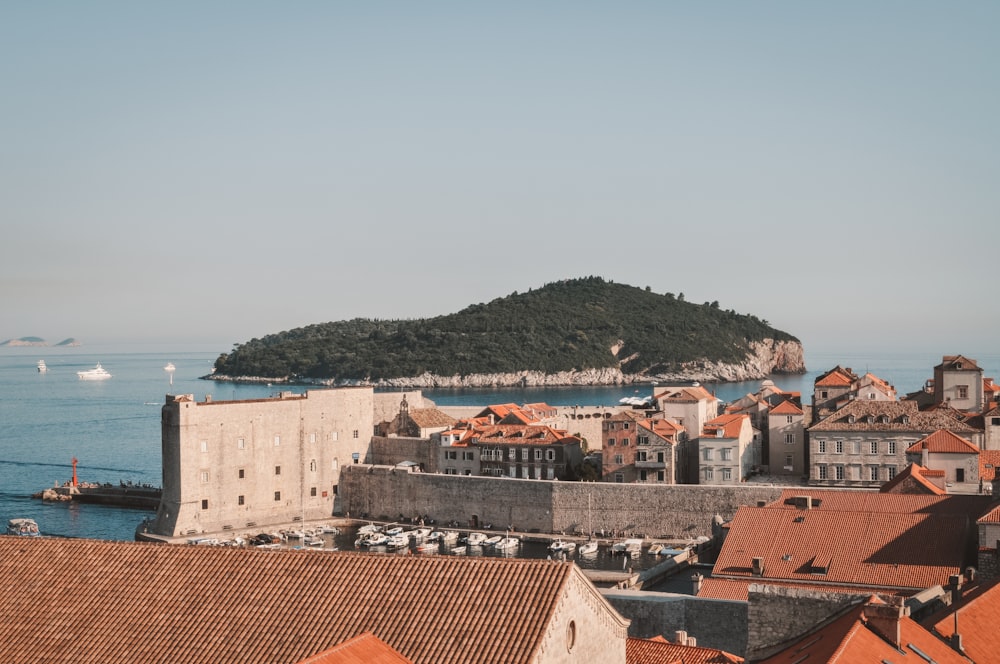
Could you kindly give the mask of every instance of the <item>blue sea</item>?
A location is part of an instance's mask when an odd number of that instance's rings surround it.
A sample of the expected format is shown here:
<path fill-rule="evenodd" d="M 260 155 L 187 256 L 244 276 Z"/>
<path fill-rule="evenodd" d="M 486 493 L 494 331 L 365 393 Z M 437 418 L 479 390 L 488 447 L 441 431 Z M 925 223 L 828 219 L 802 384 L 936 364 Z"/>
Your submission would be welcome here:
<path fill-rule="evenodd" d="M 230 384 L 204 380 L 221 350 L 180 346 L 82 346 L 76 347 L 0 347 L 0 523 L 15 517 L 34 517 L 44 534 L 107 540 L 132 540 L 135 528 L 150 512 L 68 503 L 47 504 L 30 495 L 72 478 L 72 458 L 78 459 L 77 472 L 79 481 L 161 485 L 160 410 L 166 394 L 194 394 L 197 399 L 242 399 L 266 397 L 276 393 L 278 386 Z M 900 395 L 920 389 L 944 354 L 961 353 L 977 361 L 988 376 L 1000 379 L 1000 356 L 945 349 L 944 353 L 913 353 L 872 356 L 827 353 L 805 357 L 809 372 L 803 375 L 770 377 L 783 390 L 801 392 L 808 403 L 814 377 L 839 364 L 860 373 L 868 371 L 894 384 Z M 652 385 L 597 387 L 423 390 L 425 395 L 441 406 L 544 402 L 554 405 L 615 405 L 622 397 L 650 394 Z M 727 402 L 759 389 L 760 380 L 741 383 L 707 383 L 705 387 Z M 93 368 L 99 361 L 113 376 L 109 381 L 79 381 L 76 371 Z M 35 367 L 43 358 L 50 370 L 42 375 Z M 172 374 L 163 368 L 170 362 L 176 367 Z M 300 392 L 307 387 L 280 387 Z"/>

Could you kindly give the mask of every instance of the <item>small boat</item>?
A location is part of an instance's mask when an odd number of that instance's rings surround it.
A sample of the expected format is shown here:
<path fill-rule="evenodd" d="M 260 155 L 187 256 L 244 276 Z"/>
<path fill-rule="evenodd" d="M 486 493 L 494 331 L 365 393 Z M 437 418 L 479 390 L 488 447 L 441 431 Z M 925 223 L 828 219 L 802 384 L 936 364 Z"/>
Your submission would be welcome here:
<path fill-rule="evenodd" d="M 333 534 L 335 535 L 340 534 L 340 529 L 336 526 L 328 525 L 324 525 L 320 527 L 321 534 Z"/>
<path fill-rule="evenodd" d="M 15 518 L 9 520 L 7 525 L 6 534 L 20 536 L 40 536 L 40 532 L 37 524 L 32 518 Z"/>
<path fill-rule="evenodd" d="M 467 552 L 467 546 L 464 545 L 460 546 L 456 546 L 449 549 L 449 553 L 453 555 L 465 555 Z"/>
<path fill-rule="evenodd" d="M 409 538 L 406 534 L 400 533 L 387 537 L 386 546 L 391 549 L 396 549 L 407 548 L 409 545 Z"/>
<path fill-rule="evenodd" d="M 476 532 L 470 532 L 468 536 L 464 540 L 467 545 L 472 546 L 481 546 L 485 543 L 488 538 L 484 533 Z"/>
<path fill-rule="evenodd" d="M 168 372 L 172 372 L 176 370 L 176 369 L 175 365 L 171 362 L 169 362 L 164 366 L 164 370 Z"/>
<path fill-rule="evenodd" d="M 482 541 L 481 545 L 484 547 L 493 547 L 504 538 L 500 537 L 502 536 L 497 535 L 495 536 L 489 537 Z"/>
<path fill-rule="evenodd" d="M 430 554 L 438 553 L 440 550 L 439 543 L 425 542 L 417 545 L 416 548 L 419 553 Z"/>
<path fill-rule="evenodd" d="M 386 535 L 390 537 L 404 533 L 403 532 L 403 528 L 397 526 L 384 531 Z"/>
<path fill-rule="evenodd" d="M 107 370 L 103 368 L 101 364 L 97 362 L 95 368 L 77 372 L 78 377 L 82 380 L 102 380 L 109 379 L 113 376 Z"/>
<path fill-rule="evenodd" d="M 520 545 L 520 541 L 517 537 L 508 536 L 500 539 L 494 546 L 495 549 L 505 551 L 516 549 Z"/>
<path fill-rule="evenodd" d="M 383 530 L 382 526 L 370 523 L 359 527 L 358 532 L 359 535 L 363 535 L 370 534 L 379 533 Z"/>
<path fill-rule="evenodd" d="M 321 547 L 325 544 L 322 538 L 314 536 L 306 536 L 303 540 L 303 544 L 308 547 Z"/>
<path fill-rule="evenodd" d="M 48 370 L 47 366 L 44 360 L 39 360 L 37 364 L 37 371 L 40 373 L 46 373 Z"/>
<path fill-rule="evenodd" d="M 616 542 L 612 547 L 612 554 L 617 555 L 619 554 L 633 556 L 641 553 L 641 549 L 643 541 L 641 538 L 632 538 Z"/>
<path fill-rule="evenodd" d="M 427 539 L 432 532 L 430 528 L 418 528 L 410 531 L 409 535 L 416 541 L 422 541 Z"/>
<path fill-rule="evenodd" d="M 556 539 L 550 543 L 548 550 L 553 553 L 569 553 L 576 549 L 576 544 L 575 542 Z"/>
<path fill-rule="evenodd" d="M 442 536 L 442 540 L 446 543 L 452 542 L 453 543 L 458 541 L 459 537 L 459 533 L 456 531 L 444 531 Z"/>
<path fill-rule="evenodd" d="M 598 550 L 598 543 L 595 539 L 582 544 L 578 547 L 578 551 L 579 555 L 584 556 L 589 555 L 596 554 Z"/>
<path fill-rule="evenodd" d="M 664 549 L 663 544 L 655 543 L 648 549 L 647 553 L 651 555 L 657 555 Z"/>
<path fill-rule="evenodd" d="M 388 536 L 382 533 L 370 533 L 372 534 L 363 535 L 355 541 L 356 546 L 368 548 L 378 546 L 384 546 L 388 544 L 389 538 Z"/>
<path fill-rule="evenodd" d="M 427 535 L 426 540 L 429 543 L 434 543 L 442 541 L 444 538 L 444 533 L 441 531 L 432 531 Z"/>

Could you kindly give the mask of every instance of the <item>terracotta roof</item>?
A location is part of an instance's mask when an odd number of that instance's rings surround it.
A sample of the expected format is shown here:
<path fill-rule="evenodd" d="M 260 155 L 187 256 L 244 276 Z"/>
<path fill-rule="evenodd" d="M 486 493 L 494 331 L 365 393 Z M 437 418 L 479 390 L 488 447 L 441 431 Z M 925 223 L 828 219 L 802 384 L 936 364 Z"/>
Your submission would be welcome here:
<path fill-rule="evenodd" d="M 0 537 L 0 582 L 7 590 L 0 599 L 0 637 L 5 662 L 71 661 L 81 663 L 175 662 L 225 664 L 251 661 L 298 662 L 368 630 L 414 662 L 532 662 L 544 635 L 569 585 L 594 589 L 574 564 L 540 560 L 391 555 L 162 545 L 53 538 Z M 589 602 L 623 627 L 627 624 L 595 590 Z"/>
<path fill-rule="evenodd" d="M 303 660 L 297 664 L 412 664 L 412 660 L 401 655 L 371 633 L 365 633 L 342 643 L 324 652 Z"/>
<path fill-rule="evenodd" d="M 979 368 L 976 361 L 961 355 L 948 355 L 943 357 L 942 363 L 936 366 L 935 369 L 960 370 L 978 370 Z"/>
<path fill-rule="evenodd" d="M 756 585 L 764 585 L 807 590 L 818 592 L 860 595 L 869 593 L 867 589 L 848 586 L 840 586 L 833 584 L 819 584 L 797 583 L 768 580 L 764 584 L 758 579 L 737 579 L 715 578 L 705 578 L 697 595 L 700 598 L 705 598 L 744 601 L 748 601 L 750 587 Z M 909 594 L 890 589 L 880 589 L 878 594 L 890 596 Z"/>
<path fill-rule="evenodd" d="M 678 402 L 695 402 L 705 400 L 715 401 L 716 397 L 701 386 L 693 386 L 689 387 L 675 387 L 666 389 L 655 396 L 657 400 L 673 401 Z"/>
<path fill-rule="evenodd" d="M 888 641 L 878 630 L 877 623 L 865 616 L 867 608 L 863 605 L 849 610 L 841 617 L 800 637 L 778 654 L 759 661 L 758 664 L 788 664 L 804 662 L 869 663 L 904 662 L 936 662 L 940 664 L 969 664 L 967 660 L 906 615 L 898 619 L 899 639 L 898 646 Z"/>
<path fill-rule="evenodd" d="M 628 664 L 741 664 L 745 659 L 717 649 L 683 645 L 668 642 L 661 637 L 650 639 L 633 638 L 629 637 L 626 644 L 626 660 Z"/>
<path fill-rule="evenodd" d="M 996 628 L 1000 617 L 1000 582 L 995 581 L 960 600 L 957 612 L 957 624 L 965 654 L 974 662 L 987 662 L 996 661 L 1000 648 L 1000 631 Z M 945 616 L 930 625 L 930 629 L 944 639 L 949 640 L 955 632 L 956 620 L 953 607 L 945 612 Z"/>
<path fill-rule="evenodd" d="M 977 520 L 977 523 L 1000 523 L 1000 505 L 998 505 L 985 514 Z"/>
<path fill-rule="evenodd" d="M 778 500 L 767 505 L 768 508 L 795 510 L 794 499 L 798 496 L 807 495 L 812 498 L 813 510 L 852 512 L 878 512 L 892 514 L 943 514 L 973 519 L 984 512 L 991 502 L 990 496 L 970 495 L 949 495 L 939 496 L 921 495 L 887 494 L 870 491 L 809 489 L 800 488 L 783 490 Z"/>
<path fill-rule="evenodd" d="M 675 442 L 676 437 L 679 433 L 684 431 L 684 427 L 669 418 L 647 419 L 639 420 L 638 426 L 648 430 L 669 442 Z"/>
<path fill-rule="evenodd" d="M 719 429 L 723 431 L 722 437 L 732 439 L 739 438 L 742 431 L 744 422 L 749 422 L 749 417 L 745 414 L 723 414 L 705 423 L 703 429 L 703 435 L 710 438 L 717 437 Z"/>
<path fill-rule="evenodd" d="M 998 466 L 1000 468 L 1000 450 L 980 450 L 979 456 L 980 468 L 980 478 L 985 482 L 990 482 L 995 478 Z"/>
<path fill-rule="evenodd" d="M 969 521 L 947 514 L 812 509 L 806 510 L 742 506 L 737 510 L 714 567 L 713 577 L 758 579 L 763 583 L 773 580 L 820 584 L 825 583 L 872 588 L 921 589 L 948 582 L 949 576 L 962 571 L 970 533 Z M 752 570 L 755 557 L 763 560 L 763 574 L 755 575 Z M 875 494 L 886 497 L 904 497 L 891 494 Z"/>
<path fill-rule="evenodd" d="M 833 369 L 817 377 L 814 382 L 814 387 L 848 387 L 857 379 L 857 375 L 852 372 L 849 368 L 845 369 L 838 365 Z"/>
<path fill-rule="evenodd" d="M 418 408 L 409 410 L 409 416 L 416 424 L 422 428 L 451 427 L 456 421 L 454 418 L 441 411 L 436 408 Z"/>
<path fill-rule="evenodd" d="M 925 449 L 930 453 L 941 454 L 953 453 L 968 454 L 978 454 L 980 450 L 975 445 L 951 432 L 944 430 L 939 430 L 917 441 L 906 450 L 907 453 L 918 453 Z"/>
<path fill-rule="evenodd" d="M 946 495 L 946 491 L 929 480 L 928 476 L 943 476 L 943 471 L 932 471 L 915 463 L 911 463 L 891 480 L 883 484 L 878 490 L 882 493 L 892 493 L 904 490 L 909 492 L 920 491 L 933 495 Z"/>
<path fill-rule="evenodd" d="M 803 410 L 790 400 L 786 400 L 769 410 L 770 415 L 799 415 L 803 414 Z"/>
<path fill-rule="evenodd" d="M 556 444 L 564 442 L 572 442 L 579 439 L 567 436 L 565 430 L 559 430 L 543 425 L 525 425 L 505 424 L 479 428 L 474 434 L 474 438 L 478 438 L 478 444 L 500 444 L 504 445 L 519 444 Z"/>
<path fill-rule="evenodd" d="M 854 400 L 809 428 L 810 432 L 875 431 L 897 432 L 899 431 L 931 433 L 938 430 L 946 430 L 962 433 L 974 433 L 978 430 L 961 422 L 952 415 L 950 410 L 920 411 L 915 401 L 894 401 Z M 886 422 L 879 422 L 880 417 L 888 418 Z M 866 421 L 871 416 L 872 422 Z"/>

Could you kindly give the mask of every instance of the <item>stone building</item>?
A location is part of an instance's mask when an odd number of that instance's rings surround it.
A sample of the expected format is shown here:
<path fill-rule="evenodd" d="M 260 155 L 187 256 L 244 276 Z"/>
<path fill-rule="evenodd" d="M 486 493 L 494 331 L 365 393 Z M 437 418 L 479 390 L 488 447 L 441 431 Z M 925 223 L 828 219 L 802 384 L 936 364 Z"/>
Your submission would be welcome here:
<path fill-rule="evenodd" d="M 908 463 L 916 463 L 925 468 L 942 472 L 945 485 L 949 493 L 978 493 L 983 491 L 980 473 L 980 450 L 967 440 L 949 431 L 941 430 L 928 435 L 907 448 L 906 455 Z"/>
<path fill-rule="evenodd" d="M 679 482 L 677 446 L 688 438 L 685 429 L 671 419 L 644 417 L 641 411 L 624 411 L 605 420 L 602 426 L 602 480 L 608 482 L 674 484 Z"/>
<path fill-rule="evenodd" d="M 754 430 L 751 426 L 749 416 L 744 414 L 730 414 L 719 416 L 705 424 L 702 434 L 697 440 L 698 484 L 739 484 L 749 476 L 753 467 L 759 464 L 759 445 L 754 442 Z"/>
<path fill-rule="evenodd" d="M 477 428 L 468 439 L 468 445 L 476 450 L 480 465 L 480 473 L 484 475 L 515 478 L 559 480 L 572 479 L 577 468 L 583 461 L 580 439 L 543 425 L 528 425 L 502 424 Z"/>
<path fill-rule="evenodd" d="M 704 425 L 719 414 L 720 400 L 701 386 L 696 383 L 692 386 L 663 388 L 654 395 L 655 409 L 682 426 L 686 430 L 689 440 L 693 440 L 700 436 Z"/>
<path fill-rule="evenodd" d="M 373 390 L 369 387 L 311 390 L 301 395 L 285 392 L 274 398 L 227 401 L 195 401 L 193 395 L 168 395 L 162 410 L 162 497 L 155 519 L 146 527 L 150 536 L 177 537 L 208 532 L 220 532 L 329 517 L 333 513 L 341 467 L 365 461 L 373 431 Z"/>
<path fill-rule="evenodd" d="M 958 355 L 943 357 L 942 362 L 934 367 L 933 391 L 935 404 L 946 404 L 955 409 L 978 413 L 983 412 L 985 405 L 983 375 L 983 371 L 974 360 Z"/>
<path fill-rule="evenodd" d="M 806 464 L 805 413 L 800 406 L 790 399 L 784 401 L 769 409 L 767 414 L 766 441 L 769 473 L 773 475 L 783 475 L 803 477 L 808 475 Z"/>

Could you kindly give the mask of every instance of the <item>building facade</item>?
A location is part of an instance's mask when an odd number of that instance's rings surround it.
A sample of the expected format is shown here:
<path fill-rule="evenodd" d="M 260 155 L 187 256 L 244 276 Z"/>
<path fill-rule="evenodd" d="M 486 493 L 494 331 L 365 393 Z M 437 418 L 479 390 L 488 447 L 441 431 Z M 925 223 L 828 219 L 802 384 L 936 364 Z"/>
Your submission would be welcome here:
<path fill-rule="evenodd" d="M 285 391 L 275 398 L 228 401 L 195 401 L 192 395 L 168 395 L 161 412 L 163 481 L 161 502 L 155 519 L 147 526 L 151 534 L 172 537 L 250 528 L 330 517 L 333 511 L 341 467 L 366 460 L 373 431 L 373 389 L 366 387 L 307 391 L 302 396 Z"/>
<path fill-rule="evenodd" d="M 701 436 L 697 439 L 699 484 L 719 485 L 740 484 L 750 473 L 752 469 L 759 461 L 754 454 L 754 430 L 750 423 L 750 416 L 743 414 L 726 414 L 707 422 Z"/>

